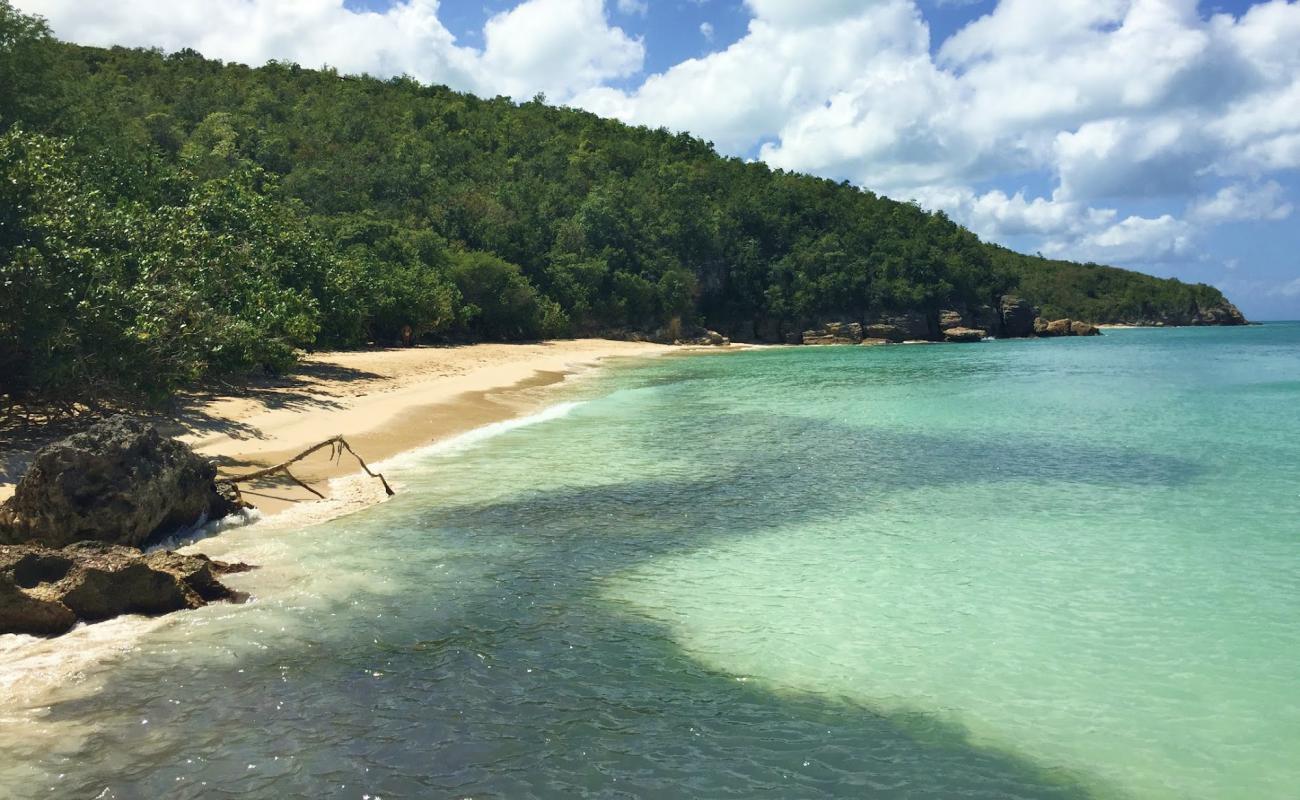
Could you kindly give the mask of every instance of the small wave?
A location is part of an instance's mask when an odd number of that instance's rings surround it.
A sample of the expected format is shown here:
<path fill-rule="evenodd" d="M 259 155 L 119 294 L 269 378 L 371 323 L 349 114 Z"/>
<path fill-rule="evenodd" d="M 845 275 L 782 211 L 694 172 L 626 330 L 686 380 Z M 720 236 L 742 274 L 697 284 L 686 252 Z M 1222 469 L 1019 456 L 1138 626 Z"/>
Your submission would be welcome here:
<path fill-rule="evenodd" d="M 485 425 L 455 436 L 421 447 L 409 450 L 373 465 L 372 470 L 399 470 L 411 467 L 431 456 L 458 453 L 491 439 L 517 429 L 566 417 L 580 406 L 585 405 L 587 401 L 571 401 L 555 404 L 533 414 Z"/>

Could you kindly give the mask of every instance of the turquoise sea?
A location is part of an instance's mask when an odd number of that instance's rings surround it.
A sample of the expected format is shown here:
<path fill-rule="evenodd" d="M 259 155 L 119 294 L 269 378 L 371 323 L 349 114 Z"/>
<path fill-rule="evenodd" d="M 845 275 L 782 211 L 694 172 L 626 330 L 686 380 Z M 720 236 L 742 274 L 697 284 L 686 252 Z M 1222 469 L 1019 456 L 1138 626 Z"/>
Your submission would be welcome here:
<path fill-rule="evenodd" d="M 773 349 L 617 364 L 564 390 L 563 404 L 538 417 L 402 459 L 389 469 L 405 486 L 390 503 L 321 525 L 271 533 L 253 525 L 204 542 L 207 552 L 251 557 L 264 568 L 230 579 L 256 599 L 168 617 L 83 666 L 58 690 L 0 726 L 0 796 L 20 798 L 328 798 L 1291 798 L 1300 796 L 1300 323 L 1232 329 L 1118 330 L 1099 338 L 924 346 Z"/>

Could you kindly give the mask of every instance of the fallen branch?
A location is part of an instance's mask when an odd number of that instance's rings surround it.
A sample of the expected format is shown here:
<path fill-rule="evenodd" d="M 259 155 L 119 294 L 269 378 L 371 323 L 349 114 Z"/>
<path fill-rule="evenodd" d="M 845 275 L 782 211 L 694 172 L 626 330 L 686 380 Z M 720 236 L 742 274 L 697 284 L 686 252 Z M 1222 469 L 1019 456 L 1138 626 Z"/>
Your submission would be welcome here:
<path fill-rule="evenodd" d="M 350 453 L 358 462 L 365 473 L 369 476 L 380 480 L 388 497 L 396 494 L 381 473 L 372 472 L 365 462 L 351 447 L 342 435 L 337 435 L 310 447 L 282 463 L 249 473 L 221 478 L 221 482 L 229 484 L 242 499 L 237 484 L 261 479 L 281 472 L 295 483 L 322 499 L 324 495 L 292 474 L 289 470 L 289 466 L 327 447 L 332 447 L 331 457 L 336 463 L 340 461 L 344 451 Z"/>

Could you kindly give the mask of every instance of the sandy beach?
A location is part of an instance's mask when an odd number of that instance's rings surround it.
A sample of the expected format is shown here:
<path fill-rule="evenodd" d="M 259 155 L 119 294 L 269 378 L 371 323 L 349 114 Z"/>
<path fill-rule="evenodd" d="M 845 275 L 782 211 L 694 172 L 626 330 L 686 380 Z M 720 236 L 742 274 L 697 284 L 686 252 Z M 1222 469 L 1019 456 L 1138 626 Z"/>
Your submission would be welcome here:
<path fill-rule="evenodd" d="M 319 353 L 308 356 L 291 375 L 228 391 L 188 396 L 173 414 L 155 419 L 163 431 L 187 442 L 217 462 L 222 475 L 236 475 L 281 462 L 331 436 L 341 433 L 369 465 L 481 426 L 532 413 L 550 402 L 555 385 L 610 358 L 655 356 L 683 350 L 666 345 L 596 339 L 578 339 L 525 344 L 493 344 Z M 327 448 L 294 465 L 294 475 L 331 498 L 319 511 L 331 517 L 383 499 L 382 487 L 374 480 L 333 481 L 360 472 L 356 461 L 347 455 L 336 464 Z M 317 503 L 317 497 L 283 477 L 244 486 L 244 496 L 266 516 Z M 0 478 L 0 501 L 11 494 L 27 453 L 5 453 L 7 468 Z"/>

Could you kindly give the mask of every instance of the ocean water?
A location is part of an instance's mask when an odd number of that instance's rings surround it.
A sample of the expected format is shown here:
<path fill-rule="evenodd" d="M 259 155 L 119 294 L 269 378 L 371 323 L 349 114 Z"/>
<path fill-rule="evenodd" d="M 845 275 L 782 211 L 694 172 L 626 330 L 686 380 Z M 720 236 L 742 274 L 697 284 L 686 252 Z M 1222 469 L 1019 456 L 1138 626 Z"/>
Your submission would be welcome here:
<path fill-rule="evenodd" d="M 111 622 L 77 632 L 131 630 L 130 642 L 83 659 L 55 690 L 21 696 L 0 726 L 0 795 L 7 797 L 914 798 L 1291 798 L 1300 795 L 1300 323 L 1236 329 L 1118 330 L 1099 338 L 941 346 L 775 349 L 617 365 L 566 390 L 565 403 L 538 417 L 400 459 L 387 467 L 403 486 L 389 503 L 321 525 L 283 531 L 251 526 L 204 542 L 206 552 L 258 561 L 262 570 L 229 579 L 256 598 L 143 623 Z M 11 664 L 28 648 L 56 646 L 12 640 L 2 648 Z"/>

